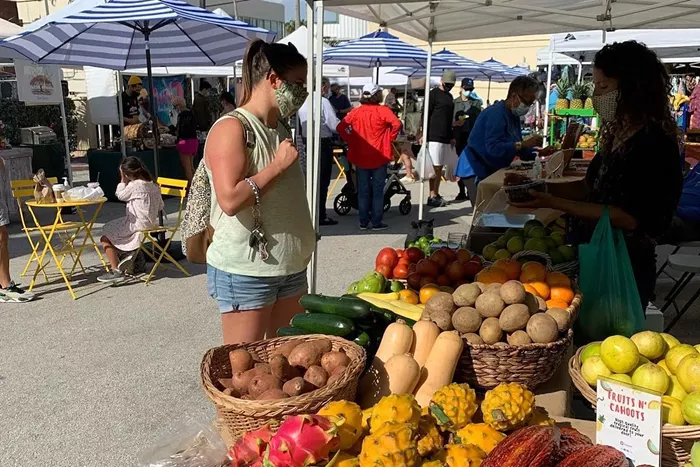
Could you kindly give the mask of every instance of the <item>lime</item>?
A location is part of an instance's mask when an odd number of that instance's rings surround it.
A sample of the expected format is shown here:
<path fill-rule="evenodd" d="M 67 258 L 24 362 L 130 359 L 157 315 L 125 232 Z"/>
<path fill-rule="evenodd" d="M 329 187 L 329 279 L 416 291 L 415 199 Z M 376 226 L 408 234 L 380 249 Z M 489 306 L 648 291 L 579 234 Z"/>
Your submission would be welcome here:
<path fill-rule="evenodd" d="M 528 233 L 528 237 L 541 239 L 546 237 L 547 235 L 546 231 L 544 227 L 537 226 L 531 228 Z"/>
<path fill-rule="evenodd" d="M 485 246 L 482 252 L 482 253 L 484 257 L 487 261 L 491 261 L 494 257 L 499 248 L 496 244 L 492 244 Z"/>
<path fill-rule="evenodd" d="M 508 240 L 505 235 L 500 237 L 494 242 L 493 243 L 500 248 L 505 248 Z"/>
<path fill-rule="evenodd" d="M 561 246 L 564 245 L 565 241 L 565 237 L 564 233 L 556 231 L 554 231 L 550 236 L 551 239 L 554 240 L 557 246 Z"/>
<path fill-rule="evenodd" d="M 523 231 L 525 236 L 529 236 L 529 233 L 532 228 L 537 227 L 544 227 L 544 225 L 540 221 L 536 219 L 531 219 L 533 220 L 529 220 L 524 224 Z"/>
<path fill-rule="evenodd" d="M 509 252 L 513 254 L 514 254 L 523 250 L 524 246 L 524 242 L 523 238 L 518 236 L 519 237 L 513 237 L 509 240 L 508 241 L 506 247 Z"/>
<path fill-rule="evenodd" d="M 601 342 L 592 342 L 585 346 L 581 353 L 580 357 L 581 363 L 586 362 L 584 361 L 593 356 L 600 356 Z"/>
<path fill-rule="evenodd" d="M 573 261 L 576 257 L 576 250 L 573 246 L 567 245 L 562 245 L 558 247 L 558 251 L 564 256 L 565 261 Z"/>
<path fill-rule="evenodd" d="M 525 250 L 539 251 L 544 253 L 548 253 L 548 246 L 544 238 L 531 238 L 526 241 L 524 246 Z"/>
<path fill-rule="evenodd" d="M 505 237 L 507 241 L 515 237 L 523 237 L 525 232 L 521 229 L 514 228 L 510 228 L 506 230 L 504 237 Z"/>
<path fill-rule="evenodd" d="M 551 249 L 548 253 L 550 256 L 553 264 L 556 265 L 565 262 L 564 255 L 556 249 L 552 250 Z"/>
<path fill-rule="evenodd" d="M 494 260 L 503 259 L 510 259 L 512 255 L 511 254 L 508 250 L 504 249 L 500 249 L 494 254 L 493 258 Z"/>

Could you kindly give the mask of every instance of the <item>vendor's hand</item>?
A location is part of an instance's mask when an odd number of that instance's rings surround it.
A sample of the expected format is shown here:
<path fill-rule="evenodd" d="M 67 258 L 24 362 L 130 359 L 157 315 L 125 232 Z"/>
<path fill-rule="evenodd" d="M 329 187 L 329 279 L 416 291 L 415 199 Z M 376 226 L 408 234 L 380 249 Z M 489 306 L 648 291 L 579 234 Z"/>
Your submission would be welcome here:
<path fill-rule="evenodd" d="M 543 137 L 539 135 L 532 135 L 532 136 L 522 141 L 522 147 L 529 148 L 530 148 L 543 145 Z"/>
<path fill-rule="evenodd" d="M 553 204 L 553 199 L 554 197 L 550 194 L 532 190 L 527 191 L 534 199 L 530 201 L 515 203 L 508 203 L 515 207 L 530 208 L 551 208 Z"/>
<path fill-rule="evenodd" d="M 538 151 L 538 155 L 541 157 L 548 157 L 550 156 L 558 150 L 553 146 L 548 146 L 544 148 L 543 148 Z"/>
<path fill-rule="evenodd" d="M 460 127 L 464 125 L 465 121 L 460 119 L 457 119 L 453 124 L 454 127 Z"/>
<path fill-rule="evenodd" d="M 299 156 L 298 152 L 296 148 L 293 144 L 291 139 L 289 138 L 282 141 L 279 146 L 276 152 L 275 156 L 274 163 L 278 164 L 281 172 L 286 171 L 290 166 L 296 162 Z"/>

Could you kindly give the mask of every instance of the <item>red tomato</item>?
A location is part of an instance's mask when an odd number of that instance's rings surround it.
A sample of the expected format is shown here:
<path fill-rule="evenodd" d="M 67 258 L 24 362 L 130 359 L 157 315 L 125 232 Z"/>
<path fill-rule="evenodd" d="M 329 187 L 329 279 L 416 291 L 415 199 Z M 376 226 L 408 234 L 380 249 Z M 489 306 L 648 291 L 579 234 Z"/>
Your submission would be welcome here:
<path fill-rule="evenodd" d="M 422 259 L 426 257 L 423 251 L 418 248 L 414 247 L 409 248 L 404 251 L 406 255 L 412 263 L 416 263 Z"/>
<path fill-rule="evenodd" d="M 398 265 L 393 269 L 393 277 L 397 279 L 405 279 L 407 278 L 409 274 L 408 269 L 408 264 L 400 261 Z"/>
<path fill-rule="evenodd" d="M 393 248 L 383 248 L 378 254 L 376 258 L 375 265 L 377 266 L 381 265 L 385 265 L 392 269 L 397 265 L 398 261 L 398 256 L 396 252 Z"/>
<path fill-rule="evenodd" d="M 383 275 L 386 279 L 391 279 L 392 277 L 392 268 L 387 265 L 381 264 L 376 266 L 376 272 L 378 272 Z"/>
<path fill-rule="evenodd" d="M 406 256 L 405 251 L 406 250 L 400 249 L 396 249 L 396 252 L 399 259 L 401 259 Z"/>

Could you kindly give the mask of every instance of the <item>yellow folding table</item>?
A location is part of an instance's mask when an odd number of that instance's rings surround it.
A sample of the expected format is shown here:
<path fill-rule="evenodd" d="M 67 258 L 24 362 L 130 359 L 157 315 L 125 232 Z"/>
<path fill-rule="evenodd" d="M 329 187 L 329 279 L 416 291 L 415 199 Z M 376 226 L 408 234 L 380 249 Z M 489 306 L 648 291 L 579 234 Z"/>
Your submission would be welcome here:
<path fill-rule="evenodd" d="M 84 201 L 64 201 L 60 203 L 38 203 L 34 201 L 25 202 L 34 222 L 44 241 L 44 248 L 37 261 L 37 267 L 29 287 L 30 292 L 33 288 L 37 277 L 50 263 L 52 259 L 63 279 L 73 299 L 77 298 L 70 283 L 73 274 L 78 266 L 85 273 L 80 257 L 86 247 L 93 247 L 106 270 L 110 271 L 91 233 L 94 224 L 107 198 L 101 198 L 96 200 Z M 71 233 L 70 238 L 59 247 L 52 243 L 62 221 L 61 210 L 66 207 L 75 208 L 79 218 L 76 229 Z M 42 225 L 39 221 L 35 212 L 39 209 L 53 209 L 57 212 L 51 225 Z M 68 273 L 64 267 L 64 260 L 70 256 L 73 260 L 73 265 Z M 88 217 L 85 208 L 95 207 L 93 214 Z M 52 258 L 45 263 L 47 251 Z"/>

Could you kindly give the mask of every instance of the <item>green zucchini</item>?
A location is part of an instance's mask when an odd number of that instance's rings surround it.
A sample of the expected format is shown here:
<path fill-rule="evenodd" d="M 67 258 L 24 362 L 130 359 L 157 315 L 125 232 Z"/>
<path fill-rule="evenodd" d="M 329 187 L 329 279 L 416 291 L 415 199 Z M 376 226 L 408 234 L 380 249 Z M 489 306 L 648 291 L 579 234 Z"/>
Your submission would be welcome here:
<path fill-rule="evenodd" d="M 282 327 L 277 330 L 277 336 L 280 337 L 288 336 L 303 335 L 310 334 L 309 331 L 292 327 Z"/>
<path fill-rule="evenodd" d="M 364 348 L 368 347 L 371 342 L 371 338 L 366 332 L 360 331 L 356 331 L 345 338 L 352 341 L 356 344 Z"/>
<path fill-rule="evenodd" d="M 320 313 L 336 315 L 352 319 L 361 319 L 370 316 L 372 312 L 367 303 L 354 297 L 350 298 L 342 297 L 331 297 L 320 295 L 314 295 L 310 294 L 302 296 L 299 302 L 304 309 L 315 313 Z"/>
<path fill-rule="evenodd" d="M 333 335 L 343 337 L 354 331 L 354 323 L 348 318 L 342 316 L 319 313 L 305 313 L 295 315 L 292 319 L 290 323 L 294 328 L 302 329 L 313 333 L 320 334 Z"/>

